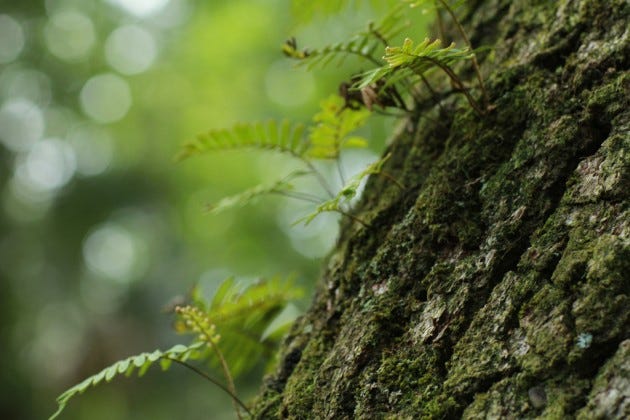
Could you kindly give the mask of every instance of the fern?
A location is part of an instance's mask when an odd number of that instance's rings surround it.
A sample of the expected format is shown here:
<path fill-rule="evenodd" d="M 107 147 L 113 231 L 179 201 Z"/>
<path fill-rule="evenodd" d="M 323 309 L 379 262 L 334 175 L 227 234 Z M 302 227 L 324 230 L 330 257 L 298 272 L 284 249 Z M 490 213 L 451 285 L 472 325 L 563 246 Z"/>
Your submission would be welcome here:
<path fill-rule="evenodd" d="M 278 276 L 259 281 L 243 289 L 233 278 L 226 279 L 217 290 L 209 302 L 202 298 L 200 290 L 196 288 L 192 293 L 193 304 L 183 308 L 196 314 L 198 321 L 192 323 L 178 311 L 179 316 L 174 328 L 180 333 L 199 335 L 199 325 L 213 326 L 220 337 L 218 345 L 225 356 L 226 363 L 231 373 L 236 376 L 248 370 L 259 361 L 261 354 L 268 354 L 270 349 L 270 340 L 262 340 L 263 334 L 269 335 L 267 328 L 288 302 L 302 296 L 303 290 L 293 285 L 292 279 L 285 279 Z M 207 358 L 214 366 L 221 364 L 219 359 L 211 357 L 212 349 L 206 348 Z"/>
<path fill-rule="evenodd" d="M 177 157 L 180 160 L 209 152 L 247 148 L 276 151 L 296 157 L 304 161 L 311 159 L 336 159 L 343 147 L 363 147 L 367 146 L 367 141 L 358 137 L 351 137 L 347 135 L 364 124 L 371 113 L 365 110 L 356 110 L 345 108 L 343 99 L 336 94 L 321 102 L 321 111 L 314 116 L 313 121 L 316 125 L 311 130 L 308 138 L 303 137 L 305 126 L 301 124 L 292 124 L 286 120 L 279 123 L 275 120 L 271 120 L 265 123 L 255 123 L 251 124 L 243 123 L 236 124 L 232 129 L 211 130 L 198 136 L 195 140 L 185 144 Z M 309 164 L 309 169 L 313 169 Z"/>
<path fill-rule="evenodd" d="M 445 48 L 441 48 L 441 41 L 438 39 L 431 41 L 428 37 L 421 43 L 414 46 L 412 39 L 406 38 L 401 47 L 386 47 L 384 58 L 388 65 L 366 72 L 357 84 L 358 88 L 362 88 L 373 84 L 397 71 L 404 69 L 408 69 L 418 75 L 422 75 L 431 69 L 436 68 L 448 67 L 454 62 L 470 58 L 471 53 L 467 48 L 461 49 L 456 49 L 454 43 Z"/>
<path fill-rule="evenodd" d="M 181 160 L 208 152 L 235 149 L 251 148 L 277 151 L 299 157 L 303 156 L 309 146 L 303 137 L 305 126 L 301 124 L 291 124 L 287 119 L 280 122 L 271 120 L 265 123 L 239 123 L 228 129 L 211 130 L 205 133 L 198 135 L 196 139 L 185 144 L 176 159 Z"/>
<path fill-rule="evenodd" d="M 250 204 L 260 197 L 267 195 L 277 194 L 292 197 L 298 197 L 303 195 L 294 191 L 294 187 L 289 180 L 310 174 L 308 171 L 295 171 L 284 178 L 269 185 L 258 185 L 235 195 L 223 198 L 216 204 L 207 206 L 208 211 L 215 214 L 237 207 L 241 207 Z"/>
<path fill-rule="evenodd" d="M 381 173 L 383 164 L 392 156 L 388 154 L 377 161 L 370 164 L 361 172 L 357 174 L 340 190 L 336 196 L 331 199 L 324 202 L 317 206 L 316 210 L 310 214 L 296 221 L 294 224 L 303 223 L 307 225 L 319 215 L 325 212 L 337 212 L 349 217 L 362 225 L 367 226 L 362 220 L 348 213 L 347 205 L 357 196 L 362 181 L 369 175 Z"/>
<path fill-rule="evenodd" d="M 67 390 L 57 398 L 58 409 L 48 420 L 53 420 L 62 412 L 71 398 L 86 391 L 88 388 L 96 386 L 104 381 L 109 382 L 118 376 L 123 374 L 128 377 L 136 370 L 139 377 L 143 376 L 152 365 L 159 361 L 163 370 L 167 370 L 173 361 L 180 362 L 185 362 L 190 359 L 198 359 L 205 344 L 197 341 L 188 346 L 178 344 L 163 352 L 158 350 L 150 353 L 142 353 L 117 362 L 96 374 L 89 377 L 80 383 Z"/>
<path fill-rule="evenodd" d="M 484 109 L 476 109 L 481 115 L 493 108 L 490 103 L 488 95 L 475 53 L 471 43 L 464 29 L 456 15 L 454 9 L 465 3 L 465 0 L 452 1 L 446 0 L 433 0 L 433 4 L 436 9 L 441 8 L 445 10 L 451 18 L 467 47 L 471 52 L 470 59 L 479 84 L 479 87 L 482 93 L 482 98 L 484 106 Z M 411 7 L 416 7 L 428 3 L 429 0 L 403 0 L 409 2 Z M 444 37 L 444 30 L 442 18 L 440 13 L 438 10 L 437 15 L 440 27 L 441 36 Z M 475 107 L 475 105 L 467 95 L 467 98 L 473 107 Z M 459 83 L 460 87 L 463 89 L 462 83 Z M 449 77 L 453 78 L 449 73 Z"/>
<path fill-rule="evenodd" d="M 401 5 L 392 8 L 378 24 L 370 23 L 366 29 L 345 42 L 341 42 L 329 45 L 316 49 L 298 49 L 297 44 L 294 38 L 290 39 L 283 45 L 282 50 L 286 56 L 299 60 L 299 64 L 306 65 L 309 70 L 317 66 L 324 67 L 337 58 L 340 66 L 348 55 L 358 56 L 377 65 L 382 64 L 374 54 L 385 46 L 388 40 L 399 34 L 405 27 L 409 26 L 409 22 L 405 20 Z"/>
<path fill-rule="evenodd" d="M 321 111 L 313 117 L 313 122 L 317 124 L 310 129 L 309 137 L 310 141 L 310 146 L 307 152 L 308 157 L 319 159 L 337 159 L 340 153 L 343 148 L 362 148 L 367 146 L 367 140 L 363 138 L 348 135 L 364 125 L 370 115 L 369 111 L 365 109 L 359 109 L 357 110 L 346 107 L 343 99 L 337 95 L 332 95 L 321 103 Z"/>
<path fill-rule="evenodd" d="M 116 377 L 123 374 L 129 376 L 136 371 L 141 378 L 152 365 L 159 361 L 163 370 L 167 370 L 173 362 L 181 364 L 194 371 L 221 388 L 232 398 L 237 414 L 240 418 L 239 407 L 247 411 L 247 407 L 237 398 L 232 376 L 248 369 L 258 362 L 263 347 L 269 344 L 273 331 L 269 332 L 269 327 L 275 317 L 286 305 L 291 300 L 302 296 L 302 290 L 292 284 L 291 280 L 275 277 L 268 280 L 262 280 L 246 288 L 240 287 L 233 278 L 229 278 L 222 283 L 210 302 L 204 301 L 198 288 L 193 289 L 192 296 L 193 304 L 176 307 L 177 320 L 175 326 L 177 332 L 195 335 L 190 345 L 179 344 L 165 351 L 156 351 L 149 353 L 142 353 L 117 362 L 69 389 L 57 398 L 58 408 L 49 420 L 55 419 L 64 409 L 71 398 L 104 381 L 109 382 Z M 226 387 L 186 362 L 189 360 L 206 361 L 220 365 L 228 383 Z M 267 341 L 262 340 L 263 333 Z"/>
<path fill-rule="evenodd" d="M 219 203 L 208 208 L 211 212 L 215 213 L 235 207 L 245 205 L 264 195 L 277 194 L 317 203 L 321 201 L 318 197 L 311 194 L 295 191 L 290 181 L 295 178 L 309 174 L 313 175 L 330 197 L 335 196 L 325 178 L 313 164 L 313 159 L 326 160 L 334 160 L 339 158 L 342 149 L 348 148 L 367 147 L 367 140 L 350 134 L 365 124 L 370 114 L 369 110 L 355 109 L 345 106 L 345 101 L 339 95 L 332 95 L 321 103 L 321 110 L 313 118 L 313 124 L 309 130 L 308 138 L 304 136 L 305 128 L 304 124 L 292 124 L 286 120 L 279 123 L 273 119 L 265 123 L 237 124 L 231 129 L 212 130 L 198 136 L 196 140 L 186 143 L 178 156 L 179 160 L 209 152 L 246 148 L 276 151 L 299 159 L 307 170 L 296 171 L 270 185 L 259 185 L 233 196 L 222 199 Z"/>

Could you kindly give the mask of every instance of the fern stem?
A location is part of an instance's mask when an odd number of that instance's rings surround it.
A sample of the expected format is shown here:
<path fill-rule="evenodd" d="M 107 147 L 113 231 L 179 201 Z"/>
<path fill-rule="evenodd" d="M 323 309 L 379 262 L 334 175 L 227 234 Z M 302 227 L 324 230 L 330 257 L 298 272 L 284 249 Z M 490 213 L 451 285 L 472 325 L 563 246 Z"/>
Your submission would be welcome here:
<path fill-rule="evenodd" d="M 297 157 L 305 164 L 314 175 L 318 181 L 320 185 L 332 199 L 335 195 L 332 191 L 326 180 L 319 170 L 316 168 L 312 162 L 302 156 L 294 155 Z"/>
<path fill-rule="evenodd" d="M 457 75 L 453 71 L 451 68 L 437 60 L 430 57 L 422 57 L 425 59 L 430 61 L 442 69 L 450 78 L 454 82 L 457 89 L 465 95 L 469 103 L 473 108 L 479 115 L 483 116 L 485 113 L 481 108 L 478 103 L 474 100 Z"/>
<path fill-rule="evenodd" d="M 369 29 L 372 34 L 380 41 L 384 44 L 385 48 L 386 47 L 388 46 L 388 42 L 385 38 L 379 31 L 375 29 L 370 25 Z"/>
<path fill-rule="evenodd" d="M 405 189 L 404 185 L 403 185 L 396 179 L 390 174 L 384 171 L 382 171 L 378 173 L 378 174 L 388 180 L 395 184 L 401 191 L 404 191 Z"/>
<path fill-rule="evenodd" d="M 183 361 L 174 358 L 168 357 L 162 357 L 162 359 L 169 360 L 187 368 L 211 383 L 218 387 L 232 398 L 232 400 L 237 402 L 248 414 L 248 415 L 252 416 L 252 414 L 244 403 L 233 393 L 226 387 L 217 380 L 213 378 L 201 370 Z"/>
<path fill-rule="evenodd" d="M 430 92 L 431 96 L 435 102 L 442 112 L 446 114 L 446 112 L 443 107 L 440 100 L 437 98 L 437 94 L 435 90 L 432 87 L 429 82 L 424 75 L 421 74 L 420 76 L 424 84 Z"/>
<path fill-rule="evenodd" d="M 369 224 L 368 224 L 359 218 L 346 211 L 339 208 L 338 208 L 334 210 L 341 214 L 360 224 L 366 228 L 369 228 Z"/>
<path fill-rule="evenodd" d="M 341 162 L 341 155 L 338 155 L 336 161 L 336 166 L 338 174 L 340 178 L 341 184 L 344 185 L 346 184 L 345 178 Z"/>
<path fill-rule="evenodd" d="M 285 197 L 305 201 L 316 204 L 319 204 L 325 200 L 321 199 L 318 197 L 310 195 L 306 193 L 296 192 L 278 191 L 274 191 L 274 193 L 284 196 Z"/>
<path fill-rule="evenodd" d="M 210 346 L 219 359 L 224 375 L 228 384 L 228 389 L 230 390 L 230 394 L 233 396 L 232 401 L 238 420 L 242 420 L 241 414 L 239 408 L 239 401 L 236 397 L 236 390 L 233 379 L 226 361 L 222 353 L 212 338 L 212 335 L 207 332 L 203 325 L 200 324 L 195 318 L 191 318 L 196 325 L 201 333 L 206 337 L 206 341 Z"/>
<path fill-rule="evenodd" d="M 457 27 L 464 41 L 470 50 L 471 54 L 471 59 L 472 65 L 479 83 L 479 86 L 482 92 L 482 96 L 485 109 L 488 109 L 490 104 L 488 96 L 475 53 L 473 49 L 470 41 L 464 29 L 452 9 L 445 0 L 438 0 L 443 6 L 449 14 L 453 20 Z M 485 112 L 482 112 L 483 115 Z"/>
<path fill-rule="evenodd" d="M 439 30 L 441 39 L 446 42 L 445 29 L 443 19 L 439 9 L 437 7 L 437 0 L 435 2 L 435 4 L 437 17 Z"/>

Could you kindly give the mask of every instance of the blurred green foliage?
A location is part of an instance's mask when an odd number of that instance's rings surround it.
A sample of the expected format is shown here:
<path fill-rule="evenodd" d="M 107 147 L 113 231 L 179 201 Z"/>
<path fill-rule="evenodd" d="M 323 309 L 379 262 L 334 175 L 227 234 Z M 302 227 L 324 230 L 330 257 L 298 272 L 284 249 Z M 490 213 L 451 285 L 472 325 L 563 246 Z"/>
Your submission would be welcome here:
<path fill-rule="evenodd" d="M 0 418 L 41 419 L 53 413 L 58 393 L 117 360 L 153 348 L 167 348 L 177 342 L 163 307 L 197 283 L 211 292 L 228 275 L 238 275 L 245 284 L 258 277 L 296 273 L 298 284 L 311 291 L 323 257 L 333 244 L 337 230 L 336 216 L 318 218 L 307 227 L 290 227 L 293 220 L 309 212 L 309 207 L 281 200 L 266 200 L 254 208 L 209 216 L 203 210 L 206 204 L 260 182 L 275 180 L 285 162 L 272 156 L 257 157 L 247 152 L 202 157 L 177 164 L 172 160 L 183 143 L 204 130 L 229 126 L 236 122 L 286 117 L 305 122 L 316 112 L 319 102 L 362 67 L 351 59 L 341 68 L 332 67 L 312 73 L 297 69 L 279 53 L 281 44 L 295 34 L 304 45 L 321 45 L 345 38 L 361 29 L 391 2 L 361 2 L 349 12 L 345 4 L 334 19 L 286 0 L 0 0 L 0 341 L 3 351 L 0 379 Z M 72 403 L 62 418 L 116 419 L 234 418 L 229 398 L 183 370 L 172 369 L 166 375 L 150 371 L 143 382 L 127 378 L 99 388 Z M 361 134 L 370 140 L 373 152 L 360 151 L 345 158 L 351 174 L 381 151 L 393 121 L 378 116 Z M 256 391 L 262 372 L 262 365 L 236 383 L 245 400 Z M 419 16 L 410 34 L 421 34 L 423 25 Z M 299 24 L 291 17 L 291 10 L 310 21 Z"/>

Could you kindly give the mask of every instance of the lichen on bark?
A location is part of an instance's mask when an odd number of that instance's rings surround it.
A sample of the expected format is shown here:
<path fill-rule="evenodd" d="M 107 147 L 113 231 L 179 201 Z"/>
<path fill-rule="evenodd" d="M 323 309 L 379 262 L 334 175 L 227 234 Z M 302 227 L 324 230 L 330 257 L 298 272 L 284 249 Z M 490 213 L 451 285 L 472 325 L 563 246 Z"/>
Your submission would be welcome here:
<path fill-rule="evenodd" d="M 366 228 L 345 220 L 337 247 L 331 255 L 309 311 L 297 321 L 283 346 L 278 370 L 266 379 L 253 408 L 258 418 L 547 418 L 621 418 L 630 415 L 627 354 L 630 331 L 630 225 L 628 198 L 630 190 L 630 30 L 627 25 L 630 5 L 626 0 L 525 1 L 473 0 L 463 21 L 475 45 L 489 45 L 493 51 L 480 57 L 494 111 L 481 119 L 459 98 L 451 95 L 438 107 L 431 101 L 418 104 L 416 116 L 403 122 L 388 149 L 393 154 L 385 169 L 408 187 L 405 191 L 379 177 L 371 179 L 355 212 L 370 225 Z"/>

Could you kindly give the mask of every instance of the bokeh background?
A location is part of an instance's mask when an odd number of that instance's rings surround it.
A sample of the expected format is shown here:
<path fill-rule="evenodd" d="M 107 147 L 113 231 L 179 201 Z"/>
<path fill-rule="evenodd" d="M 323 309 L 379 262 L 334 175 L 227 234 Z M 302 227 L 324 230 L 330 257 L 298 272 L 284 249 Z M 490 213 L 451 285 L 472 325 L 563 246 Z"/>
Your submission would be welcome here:
<path fill-rule="evenodd" d="M 283 118 L 306 122 L 317 110 L 319 102 L 366 65 L 349 59 L 343 66 L 308 72 L 281 56 L 280 45 L 290 36 L 296 36 L 302 46 L 315 46 L 346 39 L 384 11 L 387 1 L 342 6 L 334 18 L 316 11 L 317 1 L 253 0 L 0 0 L 0 347 L 0 417 L 4 419 L 45 419 L 56 409 L 55 397 L 68 387 L 123 357 L 188 341 L 171 332 L 172 318 L 162 310 L 175 297 L 186 293 L 195 282 L 212 287 L 231 274 L 246 282 L 257 277 L 293 274 L 307 291 L 305 301 L 295 303 L 297 310 L 304 310 L 325 256 L 335 242 L 338 221 L 334 215 L 323 215 L 307 227 L 290 225 L 309 210 L 309 206 L 276 198 L 262 200 L 258 205 L 218 215 L 205 214 L 204 205 L 258 183 L 278 179 L 291 164 L 283 158 L 267 154 L 233 152 L 204 156 L 175 164 L 173 158 L 182 144 L 204 130 L 229 126 L 236 122 Z M 190 372 L 174 367 L 165 374 L 154 368 L 143 379 L 124 378 L 102 385 L 71 401 L 62 419 L 209 419 L 235 418 L 228 397 Z M 353 152 L 343 157 L 348 174 L 361 167 L 381 152 L 394 120 L 376 116 L 362 134 L 370 139 L 372 149 Z M 244 400 L 254 395 L 263 374 L 262 365 L 239 379 L 236 386 Z M 410 33 L 422 34 L 421 18 Z"/>

